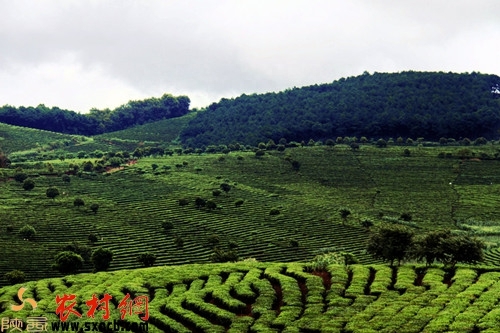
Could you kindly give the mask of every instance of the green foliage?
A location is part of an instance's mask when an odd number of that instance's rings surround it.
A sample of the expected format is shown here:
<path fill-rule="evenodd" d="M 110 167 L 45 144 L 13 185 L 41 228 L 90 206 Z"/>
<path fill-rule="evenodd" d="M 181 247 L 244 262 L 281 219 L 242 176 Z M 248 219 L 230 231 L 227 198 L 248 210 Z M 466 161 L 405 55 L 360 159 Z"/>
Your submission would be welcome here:
<path fill-rule="evenodd" d="M 403 260 L 409 258 L 410 251 L 414 235 L 412 230 L 406 227 L 398 225 L 383 225 L 372 232 L 368 242 L 367 250 L 373 257 L 387 261 L 390 261 L 391 267 L 396 259 L 399 263 Z"/>
<path fill-rule="evenodd" d="M 36 235 L 36 231 L 34 227 L 32 225 L 26 224 L 19 230 L 19 233 L 22 238 L 28 240 L 32 240 Z"/>
<path fill-rule="evenodd" d="M 62 181 L 66 183 L 70 183 L 71 181 L 71 177 L 69 175 L 65 174 L 61 176 Z"/>
<path fill-rule="evenodd" d="M 70 251 L 75 253 L 81 256 L 84 262 L 89 262 L 91 257 L 92 251 L 90 247 L 79 243 L 77 242 L 72 242 L 72 243 L 65 245 L 62 249 L 62 251 Z"/>
<path fill-rule="evenodd" d="M 49 187 L 46 191 L 46 196 L 54 200 L 60 194 L 58 188 L 54 187 Z"/>
<path fill-rule="evenodd" d="M 138 256 L 138 261 L 145 267 L 152 267 L 156 261 L 157 257 L 156 255 L 150 252 L 146 252 L 141 254 Z"/>
<path fill-rule="evenodd" d="M 174 228 L 174 226 L 173 222 L 169 221 L 162 221 L 161 226 L 165 231 L 168 231 Z"/>
<path fill-rule="evenodd" d="M 26 280 L 26 276 L 24 272 L 19 270 L 13 270 L 4 274 L 4 277 L 10 285 L 22 283 Z"/>
<path fill-rule="evenodd" d="M 222 183 L 220 186 L 221 190 L 222 190 L 227 193 L 228 192 L 231 190 L 231 185 L 230 185 L 226 183 Z"/>
<path fill-rule="evenodd" d="M 87 238 L 89 242 L 94 243 L 96 243 L 98 241 L 98 237 L 95 233 L 91 233 L 87 236 L 89 237 Z"/>
<path fill-rule="evenodd" d="M 93 262 L 94 269 L 96 272 L 100 271 L 104 271 L 108 269 L 110 265 L 113 258 L 113 252 L 109 249 L 101 248 L 97 248 L 99 249 L 94 250 L 91 257 L 92 264 Z"/>
<path fill-rule="evenodd" d="M 84 200 L 80 198 L 75 198 L 73 202 L 73 204 L 74 206 L 79 208 L 80 207 L 84 206 L 85 204 Z"/>
<path fill-rule="evenodd" d="M 90 205 L 90 208 L 93 213 L 96 214 L 99 208 L 99 204 L 95 203 L 94 203 Z"/>
<path fill-rule="evenodd" d="M 342 251 L 340 252 L 329 252 L 317 255 L 314 258 L 308 265 L 308 269 L 315 271 L 326 271 L 328 266 L 333 265 L 347 265 L 356 264 L 360 261 L 351 253 Z"/>
<path fill-rule="evenodd" d="M 210 258 L 210 261 L 215 263 L 234 262 L 238 261 L 239 257 L 237 251 L 233 250 L 224 250 L 216 247 L 215 249 L 214 247 L 214 251 Z"/>
<path fill-rule="evenodd" d="M 273 216 L 274 215 L 278 215 L 280 214 L 280 210 L 275 208 L 273 209 L 271 209 L 269 213 L 269 215 Z"/>
<path fill-rule="evenodd" d="M 23 189 L 27 191 L 30 191 L 35 188 L 35 182 L 31 179 L 27 178 L 29 179 L 25 179 L 23 183 Z"/>
<path fill-rule="evenodd" d="M 83 263 L 84 261 L 80 255 L 74 252 L 70 251 L 63 251 L 58 254 L 55 258 L 53 268 L 57 270 L 63 274 L 74 274 L 83 267 Z"/>
<path fill-rule="evenodd" d="M 260 149 L 267 149 L 265 142 L 278 140 L 284 133 L 293 140 L 300 142 L 317 141 L 326 137 L 344 136 L 389 137 L 422 137 L 437 140 L 441 137 L 459 137 L 481 135 L 485 137 L 496 137 L 500 122 L 498 100 L 486 87 L 500 80 L 498 76 L 475 73 L 457 74 L 453 73 L 408 71 L 399 73 L 377 73 L 341 79 L 331 83 L 291 89 L 275 93 L 243 95 L 233 99 L 224 99 L 209 106 L 206 111 L 199 113 L 183 130 L 180 137 L 182 142 L 191 147 L 214 144 L 228 144 L 235 141 L 254 146 L 261 143 Z M 464 105 L 472 106 L 467 109 Z"/>
<path fill-rule="evenodd" d="M 14 178 L 16 181 L 21 183 L 25 181 L 28 177 L 28 175 L 24 172 L 20 171 L 22 172 L 16 172 L 14 176 Z"/>

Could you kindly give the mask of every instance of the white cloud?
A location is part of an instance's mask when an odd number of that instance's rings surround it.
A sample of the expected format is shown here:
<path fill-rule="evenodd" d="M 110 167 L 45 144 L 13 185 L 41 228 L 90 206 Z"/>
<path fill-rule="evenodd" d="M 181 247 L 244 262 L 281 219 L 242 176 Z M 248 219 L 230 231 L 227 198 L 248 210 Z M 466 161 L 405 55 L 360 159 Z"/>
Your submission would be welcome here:
<path fill-rule="evenodd" d="M 33 105 L 43 103 L 86 112 L 91 107 L 115 107 L 129 100 L 157 96 L 167 93 L 189 95 L 193 106 L 205 106 L 222 98 L 247 93 L 282 90 L 291 87 L 332 81 L 344 76 L 358 75 L 365 71 L 439 70 L 460 72 L 473 71 L 496 74 L 500 73 L 495 36 L 500 29 L 497 15 L 500 11 L 500 2 L 496 0 L 459 0 L 452 3 L 446 0 L 410 0 L 406 1 L 374 0 L 333 1 L 325 0 L 242 0 L 166 1 L 112 0 L 94 1 L 72 0 L 0 1 L 0 104 Z"/>

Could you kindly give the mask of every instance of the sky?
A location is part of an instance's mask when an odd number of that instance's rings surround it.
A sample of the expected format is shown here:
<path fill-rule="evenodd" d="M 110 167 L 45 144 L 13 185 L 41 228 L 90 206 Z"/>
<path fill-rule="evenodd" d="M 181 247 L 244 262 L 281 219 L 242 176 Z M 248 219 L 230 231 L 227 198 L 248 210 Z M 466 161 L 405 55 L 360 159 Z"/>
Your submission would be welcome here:
<path fill-rule="evenodd" d="M 426 71 L 477 72 L 500 75 L 500 0 L 200 0 L 0 0 L 0 105 L 58 107 L 84 113 L 93 108 L 115 108 L 129 101 L 161 96 L 166 93 L 189 96 L 192 107 L 201 108 L 225 98 L 231 98 L 244 94 L 261 93 L 330 82 L 346 77 L 375 72 Z"/>

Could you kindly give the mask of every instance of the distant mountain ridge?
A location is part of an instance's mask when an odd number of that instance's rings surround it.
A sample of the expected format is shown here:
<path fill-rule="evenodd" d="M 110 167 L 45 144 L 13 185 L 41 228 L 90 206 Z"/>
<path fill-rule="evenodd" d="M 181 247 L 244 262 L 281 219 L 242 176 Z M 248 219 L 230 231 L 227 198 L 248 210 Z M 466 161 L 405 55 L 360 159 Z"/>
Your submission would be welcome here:
<path fill-rule="evenodd" d="M 479 73 L 409 72 L 365 74 L 359 76 L 340 79 L 331 83 L 290 89 L 276 93 L 243 95 L 233 99 L 224 99 L 209 106 L 206 111 L 199 113 L 182 132 L 180 138 L 185 145 L 194 147 L 213 144 L 241 143 L 254 145 L 271 139 L 275 141 L 284 138 L 290 141 L 334 139 L 339 136 L 365 136 L 369 138 L 410 137 L 415 138 L 420 137 L 436 140 L 442 137 L 458 139 L 484 137 L 491 139 L 498 137 L 500 126 L 500 111 L 499 76 Z"/>

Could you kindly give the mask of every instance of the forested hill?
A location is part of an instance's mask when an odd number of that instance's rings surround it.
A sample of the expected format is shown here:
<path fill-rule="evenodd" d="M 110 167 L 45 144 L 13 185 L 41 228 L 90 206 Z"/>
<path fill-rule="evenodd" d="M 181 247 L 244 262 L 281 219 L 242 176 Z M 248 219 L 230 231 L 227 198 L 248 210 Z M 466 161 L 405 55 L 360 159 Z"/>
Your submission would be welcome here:
<path fill-rule="evenodd" d="M 169 118 L 177 117 L 186 114 L 189 110 L 189 105 L 190 101 L 188 97 L 182 96 L 175 97 L 166 93 L 162 97 L 158 98 L 154 97 L 142 100 L 131 101 L 112 110 L 108 109 L 101 110 L 92 108 L 88 114 L 80 114 L 73 111 L 65 110 L 56 107 L 48 108 L 42 104 L 35 107 L 15 107 L 7 105 L 0 107 L 0 122 L 14 125 L 70 134 L 94 135 L 114 131 L 120 130 L 147 123 Z"/>
<path fill-rule="evenodd" d="M 191 121 L 181 134 L 182 143 L 192 147 L 213 144 L 226 144 L 238 142 L 252 145 L 272 139 L 277 142 L 280 138 L 298 141 L 312 139 L 316 140 L 348 136 L 375 138 L 402 137 L 437 139 L 441 137 L 460 139 L 466 137 L 473 139 L 482 136 L 491 139 L 498 137 L 500 126 L 500 94 L 498 88 L 500 76 L 475 73 L 462 74 L 437 72 L 418 72 L 411 71 L 398 73 L 368 73 L 355 77 L 343 78 L 332 83 L 296 88 L 276 93 L 243 95 L 234 99 L 224 99 L 211 105 Z"/>

